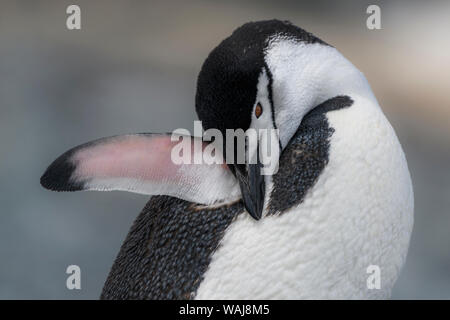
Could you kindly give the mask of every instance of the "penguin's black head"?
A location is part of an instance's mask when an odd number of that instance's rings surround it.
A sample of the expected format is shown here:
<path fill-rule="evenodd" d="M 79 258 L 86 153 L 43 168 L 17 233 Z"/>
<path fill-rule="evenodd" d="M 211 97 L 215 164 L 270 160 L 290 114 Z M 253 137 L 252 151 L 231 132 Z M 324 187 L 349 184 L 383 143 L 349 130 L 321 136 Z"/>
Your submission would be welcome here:
<path fill-rule="evenodd" d="M 257 128 L 278 129 L 275 121 L 272 88 L 273 81 L 271 72 L 265 61 L 265 52 L 271 41 L 275 36 L 288 38 L 306 42 L 321 41 L 312 35 L 288 22 L 276 20 L 263 21 L 246 23 L 234 31 L 231 36 L 222 41 L 209 55 L 203 65 L 198 77 L 196 100 L 196 110 L 205 130 L 214 128 L 220 130 L 223 136 L 226 137 L 226 129 L 241 129 L 246 132 L 252 125 L 252 121 L 258 123 Z M 254 218 L 259 219 L 262 214 L 265 192 L 264 176 L 259 173 L 261 166 L 258 159 L 257 164 L 231 164 L 227 161 L 229 167 L 239 180 L 244 202 L 248 211 Z M 235 159 L 239 156 L 235 153 Z M 260 91 L 264 91 L 263 95 Z"/>
<path fill-rule="evenodd" d="M 251 121 L 251 112 L 256 98 L 258 78 L 264 65 L 263 51 L 265 38 L 258 23 L 248 23 L 233 32 L 231 36 L 224 40 L 210 53 L 203 66 L 198 77 L 196 100 L 196 110 L 205 130 L 211 128 L 216 128 L 224 132 L 225 129 L 248 129 Z"/>
<path fill-rule="evenodd" d="M 205 130 L 215 128 L 223 131 L 227 129 L 241 129 L 245 130 L 249 128 L 252 114 L 256 101 L 258 79 L 262 72 L 266 71 L 270 81 L 271 73 L 265 61 L 265 50 L 274 36 L 290 38 L 300 42 L 314 43 L 318 42 L 326 44 L 311 34 L 287 21 L 273 20 L 266 21 L 249 22 L 236 29 L 229 37 L 224 40 L 209 54 L 202 67 L 198 77 L 196 97 L 196 110 Z M 273 110 L 273 101 L 270 106 L 263 106 L 265 111 Z M 268 88 L 270 96 L 272 90 L 270 82 Z"/>

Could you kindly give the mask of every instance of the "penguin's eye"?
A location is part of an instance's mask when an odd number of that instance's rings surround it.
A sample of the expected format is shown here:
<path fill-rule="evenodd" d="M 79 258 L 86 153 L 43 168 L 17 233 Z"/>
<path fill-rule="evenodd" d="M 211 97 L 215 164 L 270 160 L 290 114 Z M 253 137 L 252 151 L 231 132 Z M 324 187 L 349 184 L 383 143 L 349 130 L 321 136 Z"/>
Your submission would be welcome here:
<path fill-rule="evenodd" d="M 260 103 L 258 103 L 255 108 L 255 114 L 256 118 L 259 118 L 261 115 L 263 111 L 262 107 Z"/>

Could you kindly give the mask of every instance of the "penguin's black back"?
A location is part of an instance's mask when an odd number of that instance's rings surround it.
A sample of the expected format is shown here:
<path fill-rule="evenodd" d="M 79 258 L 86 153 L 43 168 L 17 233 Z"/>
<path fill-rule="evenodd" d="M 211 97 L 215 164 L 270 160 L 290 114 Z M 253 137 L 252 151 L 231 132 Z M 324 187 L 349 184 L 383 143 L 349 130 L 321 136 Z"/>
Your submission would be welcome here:
<path fill-rule="evenodd" d="M 244 211 L 244 204 L 240 201 L 230 205 L 212 209 L 205 209 L 190 202 L 167 196 L 153 196 L 146 205 L 134 223 L 116 259 L 104 286 L 100 299 L 192 299 L 209 264 L 212 254 L 219 244 L 225 230 L 236 215 Z"/>
<path fill-rule="evenodd" d="M 242 201 L 214 208 L 205 208 L 187 201 L 167 196 L 153 196 L 135 221 L 121 248 L 104 286 L 100 299 L 193 299 L 210 263 L 213 253 L 218 247 L 227 228 L 239 214 L 246 214 Z M 328 100 L 315 108 L 305 116 L 299 128 L 280 157 L 279 170 L 273 177 L 274 186 L 270 198 L 268 215 L 277 215 L 302 202 L 307 192 L 315 183 L 328 162 L 330 142 L 334 129 L 330 127 L 326 117 L 327 112 L 351 106 L 353 102 L 348 96 L 339 96 Z"/>

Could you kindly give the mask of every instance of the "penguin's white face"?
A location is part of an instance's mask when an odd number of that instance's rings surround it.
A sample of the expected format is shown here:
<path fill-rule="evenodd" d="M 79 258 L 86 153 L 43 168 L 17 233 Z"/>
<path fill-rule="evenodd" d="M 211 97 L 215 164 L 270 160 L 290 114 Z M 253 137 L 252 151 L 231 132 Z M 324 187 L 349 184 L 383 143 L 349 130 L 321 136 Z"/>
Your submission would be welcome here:
<path fill-rule="evenodd" d="M 273 153 L 270 161 L 277 164 L 279 156 L 299 127 L 305 115 L 321 103 L 331 98 L 341 95 L 354 94 L 371 95 L 370 87 L 362 74 L 334 48 L 322 43 L 307 43 L 284 37 L 273 36 L 264 52 L 264 64 L 260 71 L 256 84 L 256 96 L 253 102 L 249 128 L 258 129 L 277 129 L 277 145 L 271 144 L 271 148 L 278 148 L 277 152 Z M 255 178 L 249 177 L 249 180 L 256 181 L 267 180 L 264 178 Z M 247 150 L 250 158 L 257 150 Z M 261 146 L 263 142 L 259 141 L 257 145 Z M 259 193 L 254 193 L 254 198 Z"/>

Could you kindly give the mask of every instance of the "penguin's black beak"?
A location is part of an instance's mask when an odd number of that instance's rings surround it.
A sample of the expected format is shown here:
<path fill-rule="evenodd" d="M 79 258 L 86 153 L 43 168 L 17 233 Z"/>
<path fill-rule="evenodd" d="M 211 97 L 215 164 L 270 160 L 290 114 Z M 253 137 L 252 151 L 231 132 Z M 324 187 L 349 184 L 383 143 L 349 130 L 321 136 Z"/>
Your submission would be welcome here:
<path fill-rule="evenodd" d="M 265 196 L 265 182 L 264 175 L 261 174 L 262 165 L 258 157 L 256 164 L 234 165 L 234 169 L 237 180 L 238 179 L 242 195 L 243 200 L 245 207 L 248 212 L 254 219 L 258 220 L 262 217 L 262 213 L 264 204 Z"/>

